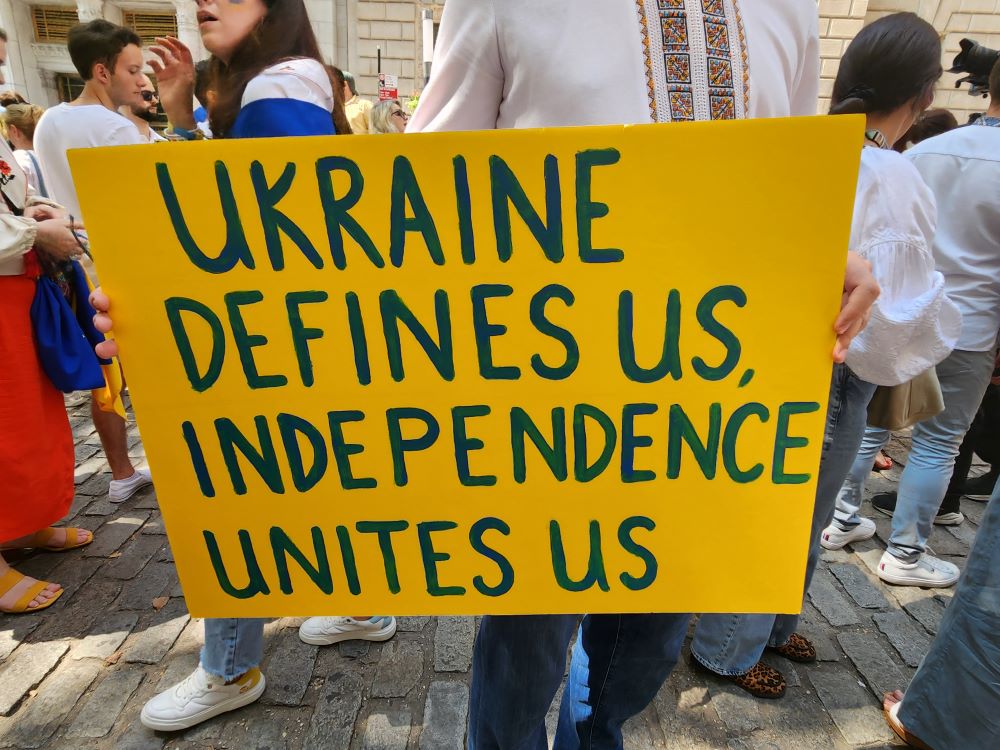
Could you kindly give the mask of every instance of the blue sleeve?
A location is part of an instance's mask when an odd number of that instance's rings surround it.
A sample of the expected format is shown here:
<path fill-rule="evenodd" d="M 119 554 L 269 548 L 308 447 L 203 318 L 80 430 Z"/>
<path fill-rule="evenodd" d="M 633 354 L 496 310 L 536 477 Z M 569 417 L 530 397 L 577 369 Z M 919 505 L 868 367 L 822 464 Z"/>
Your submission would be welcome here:
<path fill-rule="evenodd" d="M 300 136 L 334 135 L 335 131 L 331 113 L 323 107 L 297 99 L 282 98 L 256 100 L 242 108 L 228 137 L 233 138 L 254 138 Z"/>

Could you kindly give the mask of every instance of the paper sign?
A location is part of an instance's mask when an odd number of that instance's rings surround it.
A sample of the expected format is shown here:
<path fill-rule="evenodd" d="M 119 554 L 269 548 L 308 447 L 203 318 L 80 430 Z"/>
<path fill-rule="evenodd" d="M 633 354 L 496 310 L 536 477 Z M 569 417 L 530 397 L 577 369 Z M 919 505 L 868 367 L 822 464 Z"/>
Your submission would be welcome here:
<path fill-rule="evenodd" d="M 187 602 L 195 616 L 280 616 L 357 613 L 426 614 L 717 611 L 798 612 L 821 445 L 862 130 L 858 117 L 505 132 L 184 143 L 79 151 L 69 154 L 102 281 L 110 297 L 122 359 Z"/>
<path fill-rule="evenodd" d="M 379 101 L 398 99 L 398 76 L 382 73 L 378 75 L 379 83 Z"/>

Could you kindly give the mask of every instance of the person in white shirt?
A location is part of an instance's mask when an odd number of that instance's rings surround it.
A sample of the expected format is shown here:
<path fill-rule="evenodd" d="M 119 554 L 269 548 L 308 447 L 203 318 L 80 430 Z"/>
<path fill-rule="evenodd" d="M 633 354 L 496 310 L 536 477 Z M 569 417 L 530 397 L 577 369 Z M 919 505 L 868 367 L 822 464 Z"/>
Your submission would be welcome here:
<path fill-rule="evenodd" d="M 897 496 L 879 496 L 872 502 L 875 509 L 893 517 L 888 549 L 879 564 L 878 576 L 896 585 L 951 586 L 960 578 L 958 568 L 927 553 L 927 541 L 934 523 L 942 523 L 938 512 L 946 493 L 960 446 L 973 421 L 994 370 L 1000 321 L 1000 114 L 1000 65 L 996 66 L 990 78 L 991 102 L 989 109 L 975 124 L 923 141 L 905 154 L 938 201 L 938 227 L 933 244 L 933 255 L 944 278 L 945 289 L 960 311 L 963 329 L 953 353 L 936 367 L 945 406 L 943 413 L 913 426 L 911 454 L 900 480 Z"/>
<path fill-rule="evenodd" d="M 814 0 L 719 0 L 711 2 L 568 0 L 449 0 L 443 15 L 430 80 L 406 132 L 626 124 L 816 114 L 819 71 L 817 12 Z M 621 724 L 645 708 L 675 665 L 687 628 L 688 614 L 586 616 L 575 647 L 555 742 L 555 747 L 621 747 Z M 544 717 L 563 677 L 567 645 L 577 627 L 576 616 L 486 617 L 482 621 L 474 652 L 468 748 L 546 748 Z M 841 360 L 878 292 L 863 260 L 852 255 L 846 287 L 850 301 L 836 328 L 841 336 L 835 358 Z"/>
<path fill-rule="evenodd" d="M 119 108 L 120 114 L 134 124 L 145 142 L 152 143 L 168 141 L 167 139 L 158 133 L 151 127 L 151 123 L 156 120 L 159 113 L 159 97 L 152 82 L 148 76 L 144 75 L 141 91 L 142 103 L 123 106 Z"/>
<path fill-rule="evenodd" d="M 140 106 L 144 74 L 140 38 L 132 31 L 103 20 L 97 20 L 71 28 L 68 38 L 69 55 L 86 85 L 76 101 L 51 108 L 42 116 L 35 133 L 35 147 L 50 197 L 62 205 L 77 219 L 83 218 L 66 153 L 69 149 L 136 144 L 144 142 L 135 126 L 116 111 L 120 106 Z M 123 502 L 152 482 L 148 471 L 135 468 L 128 454 L 125 420 L 113 411 L 103 411 L 92 397 L 92 416 L 113 475 L 108 496 L 112 502 Z M 92 264 L 85 263 L 88 273 L 94 273 Z"/>
<path fill-rule="evenodd" d="M 41 197 L 48 198 L 48 193 L 34 149 L 33 137 L 38 123 L 45 111 L 41 106 L 27 104 L 12 104 L 4 108 L 0 117 L 6 137 L 14 148 L 13 154 L 33 190 Z"/>

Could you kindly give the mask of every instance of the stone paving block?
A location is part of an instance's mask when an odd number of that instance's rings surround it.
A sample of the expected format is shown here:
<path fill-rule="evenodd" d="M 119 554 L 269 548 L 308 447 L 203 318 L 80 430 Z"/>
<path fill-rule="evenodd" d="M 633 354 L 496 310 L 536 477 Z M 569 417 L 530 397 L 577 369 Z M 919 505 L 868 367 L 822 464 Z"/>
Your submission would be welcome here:
<path fill-rule="evenodd" d="M 419 617 L 397 617 L 397 628 L 399 632 L 421 632 L 432 618 L 424 616 Z"/>
<path fill-rule="evenodd" d="M 174 565 L 169 563 L 152 562 L 146 566 L 139 576 L 125 583 L 121 594 L 115 605 L 118 609 L 129 610 L 151 610 L 153 600 L 166 594 L 177 584 L 177 574 Z"/>
<path fill-rule="evenodd" d="M 148 487 L 137 495 L 136 509 L 150 510 L 159 510 L 159 505 L 155 490 L 155 484 L 152 487 Z"/>
<path fill-rule="evenodd" d="M 165 525 L 161 515 L 158 513 L 153 513 L 150 519 L 142 528 L 141 533 L 145 534 L 166 535 Z"/>
<path fill-rule="evenodd" d="M 120 592 L 122 586 L 119 582 L 102 580 L 95 578 L 79 589 L 78 593 L 68 600 L 68 605 L 64 604 L 61 600 L 50 608 L 45 623 L 34 635 L 33 639 L 39 641 L 48 641 L 66 638 L 81 638 L 88 633 L 95 622 L 107 613 Z"/>
<path fill-rule="evenodd" d="M 35 695 L 28 700 L 0 738 L 0 746 L 28 749 L 41 748 L 56 731 L 100 672 L 101 664 L 95 661 L 79 662 L 69 661 L 64 663 L 43 682 Z"/>
<path fill-rule="evenodd" d="M 425 705 L 423 725 L 419 740 L 419 750 L 463 750 L 465 746 L 465 735 L 469 703 L 469 688 L 465 683 L 436 681 L 432 683 L 429 688 Z"/>
<path fill-rule="evenodd" d="M 37 685 L 52 671 L 69 648 L 69 644 L 62 642 L 25 643 L 14 651 L 13 655 L 0 666 L 0 715 L 5 716 L 9 715 L 31 689 Z"/>
<path fill-rule="evenodd" d="M 437 620 L 434 643 L 435 672 L 468 672 L 471 667 L 473 647 L 475 635 L 475 620 L 471 617 L 463 617 L 441 616 Z"/>
<path fill-rule="evenodd" d="M 139 618 L 137 614 L 128 612 L 116 612 L 112 611 L 98 619 L 91 631 L 86 637 L 73 643 L 71 655 L 74 660 L 93 658 L 104 660 L 113 655 L 133 630 L 137 623 Z"/>
<path fill-rule="evenodd" d="M 184 629 L 182 633 L 161 663 L 166 667 L 156 683 L 156 692 L 160 692 L 169 688 L 183 680 L 198 666 L 200 657 L 200 649 L 204 642 L 204 623 L 200 620 L 191 620 Z"/>
<path fill-rule="evenodd" d="M 175 559 L 169 541 L 164 548 L 162 553 L 159 559 L 161 561 L 174 563 Z"/>
<path fill-rule="evenodd" d="M 404 697 L 418 684 L 423 671 L 423 650 L 419 644 L 396 639 L 384 645 L 372 687 L 372 696 L 381 698 Z"/>
<path fill-rule="evenodd" d="M 889 740 L 893 735 L 885 723 L 871 695 L 854 676 L 845 672 L 816 669 L 809 672 L 809 677 L 823 705 L 848 743 L 855 746 L 861 746 Z"/>
<path fill-rule="evenodd" d="M 74 483 L 78 487 L 87 483 L 96 475 L 107 471 L 110 477 L 109 468 L 106 459 L 101 452 L 89 459 L 76 465 L 74 473 Z"/>
<path fill-rule="evenodd" d="M 967 523 L 964 523 L 957 526 L 953 526 L 947 527 L 946 531 L 957 539 L 965 548 L 970 550 L 975 541 L 977 528 Z"/>
<path fill-rule="evenodd" d="M 108 577 L 123 580 L 132 579 L 156 556 L 160 553 L 165 543 L 164 538 L 159 536 L 148 536 L 140 535 L 123 548 L 121 556 L 111 562 L 104 571 Z"/>
<path fill-rule="evenodd" d="M 367 655 L 370 651 L 371 645 L 371 641 L 366 641 L 354 639 L 354 640 L 343 641 L 338 644 L 338 651 L 340 655 L 350 659 L 357 659 Z"/>
<path fill-rule="evenodd" d="M 924 627 L 931 635 L 936 635 L 944 613 L 944 608 L 935 598 L 926 598 L 916 600 L 904 605 L 904 609 Z"/>
<path fill-rule="evenodd" d="M 99 452 L 99 448 L 81 441 L 75 447 L 75 463 L 79 464 L 93 457 Z"/>
<path fill-rule="evenodd" d="M 712 705 L 710 694 L 701 677 L 676 670 L 652 702 L 671 750 L 703 750 L 707 748 L 721 748 L 726 746 L 728 736 L 725 726 Z"/>
<path fill-rule="evenodd" d="M 300 704 L 312 678 L 318 647 L 306 644 L 300 640 L 296 631 L 286 629 L 280 636 L 266 667 L 267 687 L 261 702 L 268 704 L 290 706 L 296 706 Z"/>
<path fill-rule="evenodd" d="M 857 544 L 855 548 L 855 554 L 863 564 L 872 574 L 877 576 L 878 566 L 884 552 L 884 548 L 875 544 L 869 549 L 859 549 Z M 864 544 L 873 544 L 870 540 Z"/>
<path fill-rule="evenodd" d="M 65 737 L 70 738 L 100 738 L 110 734 L 119 715 L 146 675 L 141 669 L 120 669 L 112 672 L 99 683 L 67 731 Z"/>
<path fill-rule="evenodd" d="M 969 550 L 969 545 L 961 541 L 948 531 L 949 527 L 945 527 L 935 526 L 928 541 L 928 547 L 932 550 L 934 555 L 940 557 L 967 557 Z"/>
<path fill-rule="evenodd" d="M 84 550 L 84 557 L 98 557 L 105 558 L 119 550 L 125 542 L 137 532 L 149 518 L 150 513 L 137 513 L 116 518 L 104 524 L 95 536 L 95 541 Z"/>
<path fill-rule="evenodd" d="M 354 725 L 361 707 L 363 687 L 362 677 L 353 671 L 331 673 L 327 676 L 319 693 L 313 715 L 306 734 L 303 750 L 326 750 L 330 748 L 348 748 L 354 731 Z"/>
<path fill-rule="evenodd" d="M 988 503 L 979 502 L 963 497 L 961 504 L 961 509 L 966 518 L 972 521 L 977 527 L 981 525 L 984 513 Z"/>
<path fill-rule="evenodd" d="M 131 663 L 157 664 L 166 655 L 186 625 L 189 619 L 185 603 L 174 599 L 154 615 L 145 630 L 141 629 L 130 637 L 125 645 L 125 661 Z"/>
<path fill-rule="evenodd" d="M 833 564 L 829 569 L 840 582 L 851 597 L 859 606 L 869 609 L 883 609 L 889 607 L 889 603 L 882 593 L 855 564 Z"/>
<path fill-rule="evenodd" d="M 103 472 L 93 474 L 90 478 L 80 484 L 76 490 L 78 494 L 86 495 L 96 497 L 106 497 L 109 491 L 112 478 L 111 471 Z"/>
<path fill-rule="evenodd" d="M 42 624 L 44 616 L 41 612 L 36 615 L 0 616 L 0 665 L 2 665 L 14 650 L 26 640 L 30 634 Z"/>
<path fill-rule="evenodd" d="M 94 500 L 87 508 L 85 515 L 89 517 L 91 516 L 104 518 L 115 515 L 123 510 L 122 504 L 113 503 L 105 496 L 97 496 Z"/>
<path fill-rule="evenodd" d="M 903 675 L 890 656 L 870 633 L 843 633 L 838 636 L 838 640 L 849 658 L 868 684 L 876 698 L 880 698 L 885 692 L 900 689 L 908 683 L 908 678 Z"/>
<path fill-rule="evenodd" d="M 65 556 L 42 554 L 38 558 L 47 558 L 58 563 L 43 579 L 57 582 L 62 586 L 64 593 L 56 604 L 46 611 L 51 613 L 68 605 L 77 591 L 93 579 L 94 575 L 99 571 L 101 564 L 99 560 L 82 559 L 76 554 L 69 554 Z M 18 569 L 23 573 L 37 577 L 32 565 L 19 565 Z"/>
<path fill-rule="evenodd" d="M 646 710 L 626 722 L 622 727 L 623 743 L 624 750 L 660 750 L 666 747 L 662 729 L 659 725 L 654 708 L 650 705 Z"/>
<path fill-rule="evenodd" d="M 930 648 L 931 640 L 923 629 L 914 623 L 912 619 L 902 612 L 877 613 L 873 617 L 874 622 L 896 650 L 908 666 L 916 668 Z"/>
<path fill-rule="evenodd" d="M 842 653 L 839 647 L 829 635 L 819 632 L 812 627 L 808 628 L 800 628 L 799 631 L 802 635 L 812 642 L 817 652 L 817 659 L 821 662 L 835 662 L 840 661 L 842 657 Z"/>
<path fill-rule="evenodd" d="M 829 574 L 820 568 L 814 575 L 809 592 L 809 598 L 830 624 L 838 627 L 842 626 L 859 624 L 859 620 L 852 605 L 836 588 Z"/>
<path fill-rule="evenodd" d="M 218 744 L 209 745 L 209 747 L 231 748 L 242 750 L 290 750 L 301 747 L 301 735 L 305 728 L 309 710 L 277 709 L 256 704 L 244 711 L 235 713 L 227 723 Z"/>
<path fill-rule="evenodd" d="M 362 750 L 406 750 L 411 728 L 411 714 L 406 711 L 395 711 L 383 713 L 375 713 L 369 716 L 366 721 L 362 743 Z"/>
<path fill-rule="evenodd" d="M 790 688 L 782 700 L 774 701 L 756 701 L 762 720 L 763 728 L 744 738 L 754 750 L 773 746 L 781 750 L 827 750 L 834 747 L 843 748 L 844 743 L 839 730 L 824 710 L 811 684 L 806 688 Z"/>
<path fill-rule="evenodd" d="M 723 722 L 729 732 L 739 734 L 749 733 L 761 727 L 762 722 L 757 700 L 743 690 L 728 683 L 724 684 L 719 684 L 714 681 L 709 687 L 712 706 Z"/>

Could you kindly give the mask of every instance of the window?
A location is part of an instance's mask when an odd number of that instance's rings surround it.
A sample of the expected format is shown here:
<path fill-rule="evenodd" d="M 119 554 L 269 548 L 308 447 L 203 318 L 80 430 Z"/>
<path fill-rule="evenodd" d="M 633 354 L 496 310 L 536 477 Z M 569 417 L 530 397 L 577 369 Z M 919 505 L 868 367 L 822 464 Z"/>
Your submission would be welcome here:
<path fill-rule="evenodd" d="M 157 37 L 174 36 L 178 35 L 177 19 L 175 13 L 142 12 L 138 11 L 123 11 L 123 25 L 135 31 L 140 37 L 144 45 L 154 44 Z"/>
<path fill-rule="evenodd" d="M 44 43 L 55 43 L 64 44 L 67 39 L 68 31 L 74 26 L 80 23 L 76 6 L 32 6 L 31 10 L 36 42 Z"/>
<path fill-rule="evenodd" d="M 56 79 L 57 89 L 60 102 L 70 102 L 76 99 L 82 93 L 84 86 L 83 80 L 77 76 L 65 74 L 57 74 Z"/>

